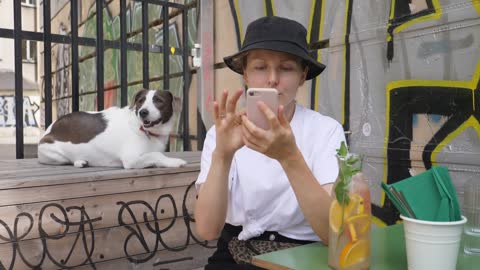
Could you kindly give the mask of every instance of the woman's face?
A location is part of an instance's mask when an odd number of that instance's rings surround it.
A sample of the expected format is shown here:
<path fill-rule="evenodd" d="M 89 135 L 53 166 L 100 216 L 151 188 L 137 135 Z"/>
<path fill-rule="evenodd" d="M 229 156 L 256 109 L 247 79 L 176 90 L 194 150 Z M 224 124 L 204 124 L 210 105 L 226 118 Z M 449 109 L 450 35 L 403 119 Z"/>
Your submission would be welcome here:
<path fill-rule="evenodd" d="M 296 56 L 286 53 L 260 49 L 256 49 L 248 52 L 244 69 L 244 79 L 249 88 L 274 88 L 278 90 L 280 104 L 286 107 L 294 106 L 295 97 L 299 87 L 304 83 L 307 74 L 307 70 L 303 69 Z"/>

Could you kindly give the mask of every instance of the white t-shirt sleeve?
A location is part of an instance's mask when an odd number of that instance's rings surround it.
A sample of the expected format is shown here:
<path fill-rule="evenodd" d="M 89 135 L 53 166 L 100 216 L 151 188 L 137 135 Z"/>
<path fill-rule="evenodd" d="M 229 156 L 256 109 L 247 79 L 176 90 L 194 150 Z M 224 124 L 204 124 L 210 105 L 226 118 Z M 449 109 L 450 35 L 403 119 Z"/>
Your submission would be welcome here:
<path fill-rule="evenodd" d="M 338 175 L 339 170 L 338 163 L 336 156 L 336 150 L 339 149 L 342 141 L 345 141 L 344 131 L 341 125 L 337 122 L 335 120 L 331 119 L 334 123 L 333 125 L 328 125 L 332 128 L 325 133 L 326 137 L 324 139 L 326 143 L 320 143 L 314 144 L 315 149 L 314 150 L 312 172 L 318 181 L 323 185 L 335 182 Z"/>
<path fill-rule="evenodd" d="M 212 154 L 216 146 L 216 140 L 215 135 L 216 135 L 214 126 L 212 126 L 207 133 L 204 143 L 201 156 L 200 171 L 195 184 L 197 190 L 199 189 L 202 184 L 206 181 L 207 177 L 211 164 L 212 158 Z"/>

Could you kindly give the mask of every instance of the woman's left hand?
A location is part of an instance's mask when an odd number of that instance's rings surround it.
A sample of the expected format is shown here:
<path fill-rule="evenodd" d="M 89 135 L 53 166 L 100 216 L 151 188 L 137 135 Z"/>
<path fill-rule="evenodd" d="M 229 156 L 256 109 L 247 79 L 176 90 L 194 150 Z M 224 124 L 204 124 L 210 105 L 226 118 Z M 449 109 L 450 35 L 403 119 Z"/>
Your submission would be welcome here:
<path fill-rule="evenodd" d="M 264 154 L 267 156 L 280 162 L 285 161 L 293 157 L 299 152 L 292 129 L 284 113 L 283 106 L 280 106 L 278 110 L 278 118 L 265 103 L 259 101 L 258 104 L 259 108 L 265 116 L 270 124 L 270 129 L 265 130 L 257 126 L 249 120 L 246 115 L 242 115 L 242 124 L 243 138 L 245 145 L 254 150 Z"/>

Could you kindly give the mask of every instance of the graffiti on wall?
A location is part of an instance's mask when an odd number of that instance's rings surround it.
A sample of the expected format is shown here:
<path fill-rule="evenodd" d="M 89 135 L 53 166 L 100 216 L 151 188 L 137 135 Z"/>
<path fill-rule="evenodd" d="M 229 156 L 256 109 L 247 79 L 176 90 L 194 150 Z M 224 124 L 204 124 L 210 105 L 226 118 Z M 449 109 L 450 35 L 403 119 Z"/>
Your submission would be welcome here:
<path fill-rule="evenodd" d="M 55 96 L 57 99 L 56 103 L 57 109 L 57 113 L 58 117 L 62 116 L 71 112 L 71 99 L 66 97 L 68 97 L 71 95 L 70 82 L 70 66 L 71 62 L 70 57 L 71 53 L 69 44 L 58 44 L 56 51 L 56 59 L 55 57 L 57 71 L 55 75 L 55 83 L 54 87 L 55 91 Z M 67 30 L 66 26 L 62 23 L 60 23 L 59 28 L 59 35 L 67 35 Z"/>
<path fill-rule="evenodd" d="M 431 137 L 427 138 L 420 158 L 427 169 L 436 164 L 448 161 L 449 160 L 438 160 L 437 157 L 444 147 L 456 147 L 470 145 L 471 149 L 478 150 L 478 140 L 480 136 L 480 109 L 479 105 L 480 79 L 480 60 L 477 69 L 471 81 L 423 81 L 411 80 L 390 82 L 387 87 L 387 133 L 388 141 L 387 150 L 388 164 L 387 177 L 392 183 L 411 176 L 410 170 L 411 164 L 410 150 L 414 141 L 414 130 L 419 128 L 415 124 L 421 114 L 439 119 L 435 121 L 427 121 L 431 123 L 439 122 L 443 118 L 442 124 L 431 133 Z M 469 130 L 471 130 L 462 141 L 452 145 L 454 139 Z M 480 159 L 473 156 L 473 160 L 459 161 L 465 163 L 480 164 Z M 462 152 L 466 149 L 457 149 Z"/>
<path fill-rule="evenodd" d="M 455 186 L 460 194 L 462 184 L 477 173 L 480 162 L 479 85 L 480 53 L 478 24 L 480 1 L 474 0 L 459 4 L 454 1 L 443 1 L 441 6 L 438 0 L 389 1 L 373 0 L 359 2 L 351 0 L 337 1 L 332 0 L 316 1 L 245 1 L 229 0 L 238 45 L 241 41 L 247 24 L 260 16 L 277 15 L 297 20 L 308 29 L 308 42 L 320 44 L 317 51 L 317 59 L 326 64 L 327 68 L 322 75 L 310 83 L 311 107 L 324 114 L 334 117 L 352 134 L 348 137 L 351 150 L 365 155 L 364 170 L 371 183 L 373 210 L 378 225 L 393 224 L 398 220 L 398 213 L 379 187 L 380 182 L 393 183 L 421 172 L 437 164 L 449 167 Z M 463 24 L 466 19 L 478 20 L 476 24 Z"/>
<path fill-rule="evenodd" d="M 33 215 L 31 211 L 19 212 L 13 220 L 0 218 L 0 240 L 4 241 L 2 250 L 4 257 L 0 258 L 0 269 L 13 269 L 20 268 L 24 265 L 30 269 L 51 268 L 70 268 L 82 266 L 88 266 L 92 269 L 101 269 L 100 262 L 123 258 L 126 263 L 142 264 L 147 267 L 177 263 L 194 259 L 189 256 L 177 257 L 173 261 L 157 255 L 160 250 L 177 253 L 187 249 L 193 244 L 197 244 L 205 248 L 211 249 L 215 247 L 208 242 L 198 239 L 193 233 L 194 220 L 190 214 L 194 211 L 187 207 L 187 198 L 191 198 L 195 190 L 193 181 L 185 190 L 181 204 L 177 205 L 173 195 L 168 193 L 158 195 L 157 199 L 151 204 L 142 199 L 127 201 L 118 201 L 115 206 L 111 205 L 99 205 L 105 209 L 116 207 L 115 217 L 95 216 L 90 212 L 98 213 L 92 208 L 86 209 L 85 206 L 65 206 L 56 202 L 46 203 Z M 126 232 L 110 238 L 110 245 L 101 242 L 110 229 L 118 227 Z M 99 229 L 105 219 L 117 221 L 112 227 L 105 230 Z M 167 237 L 173 229 L 175 235 L 174 239 Z M 173 213 L 173 217 L 164 217 L 166 212 Z M 115 253 L 110 249 L 119 249 Z M 121 254 L 120 258 L 115 255 Z"/>
<path fill-rule="evenodd" d="M 0 96 L 0 127 L 15 127 L 15 96 Z M 23 98 L 23 120 L 24 118 L 23 127 L 34 127 L 38 128 L 38 122 L 36 118 L 36 115 L 39 110 L 39 106 L 36 102 L 32 101 L 28 95 Z"/>

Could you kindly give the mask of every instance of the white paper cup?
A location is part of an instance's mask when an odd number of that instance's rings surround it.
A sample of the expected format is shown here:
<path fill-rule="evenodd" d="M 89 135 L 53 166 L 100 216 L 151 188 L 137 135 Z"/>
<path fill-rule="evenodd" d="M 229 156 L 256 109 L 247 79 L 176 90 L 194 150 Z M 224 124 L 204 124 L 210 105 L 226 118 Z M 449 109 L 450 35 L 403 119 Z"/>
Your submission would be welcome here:
<path fill-rule="evenodd" d="M 463 227 L 467 220 L 463 215 L 462 220 L 451 222 L 436 222 L 421 220 L 400 216 L 404 222 L 404 233 L 405 237 L 408 266 L 408 270 L 424 270 L 428 269 L 443 270 L 455 270 L 458 256 Z"/>

